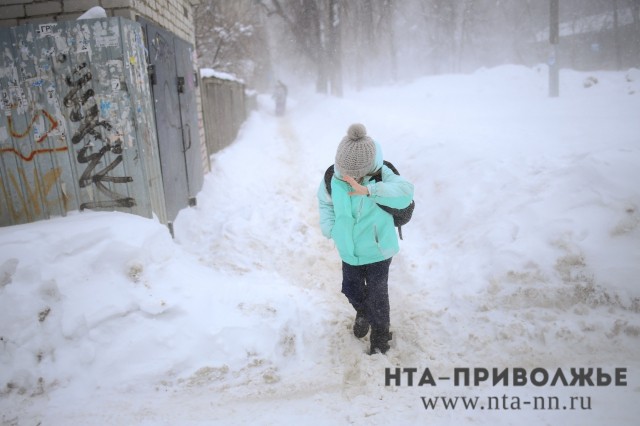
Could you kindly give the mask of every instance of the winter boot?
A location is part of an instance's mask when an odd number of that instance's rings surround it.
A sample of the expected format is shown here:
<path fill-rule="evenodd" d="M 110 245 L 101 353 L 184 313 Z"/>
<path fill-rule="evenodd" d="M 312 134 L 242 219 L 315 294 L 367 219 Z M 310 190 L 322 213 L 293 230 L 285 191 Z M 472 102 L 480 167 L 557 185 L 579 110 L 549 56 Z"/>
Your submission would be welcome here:
<path fill-rule="evenodd" d="M 363 310 L 357 311 L 357 312 L 353 328 L 354 335 L 358 338 L 362 338 L 366 336 L 369 331 L 370 325 L 368 320 Z"/>
<path fill-rule="evenodd" d="M 372 328 L 370 339 L 370 356 L 378 352 L 385 354 L 389 350 L 390 346 L 388 342 L 392 339 L 392 333 L 389 332 L 388 328 L 379 329 L 377 328 Z"/>

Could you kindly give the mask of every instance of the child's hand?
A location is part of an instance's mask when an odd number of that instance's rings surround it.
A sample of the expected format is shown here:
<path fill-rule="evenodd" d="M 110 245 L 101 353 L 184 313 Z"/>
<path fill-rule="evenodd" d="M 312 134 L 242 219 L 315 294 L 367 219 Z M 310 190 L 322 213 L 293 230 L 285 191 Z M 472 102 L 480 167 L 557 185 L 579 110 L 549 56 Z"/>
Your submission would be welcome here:
<path fill-rule="evenodd" d="M 354 190 L 353 192 L 350 192 L 347 194 L 351 196 L 356 195 L 369 195 L 369 192 L 367 187 L 359 184 L 353 177 L 346 175 L 345 174 L 344 179 L 344 180 L 351 185 Z"/>

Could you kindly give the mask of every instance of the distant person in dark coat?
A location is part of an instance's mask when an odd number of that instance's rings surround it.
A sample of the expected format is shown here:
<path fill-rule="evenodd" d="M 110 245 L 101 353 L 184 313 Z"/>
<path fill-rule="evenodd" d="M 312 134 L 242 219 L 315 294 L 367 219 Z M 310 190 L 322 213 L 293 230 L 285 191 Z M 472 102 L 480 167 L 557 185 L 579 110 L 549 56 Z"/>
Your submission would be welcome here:
<path fill-rule="evenodd" d="M 278 79 L 273 96 L 275 101 L 276 111 L 276 116 L 280 116 L 284 115 L 286 108 L 287 86 Z"/>

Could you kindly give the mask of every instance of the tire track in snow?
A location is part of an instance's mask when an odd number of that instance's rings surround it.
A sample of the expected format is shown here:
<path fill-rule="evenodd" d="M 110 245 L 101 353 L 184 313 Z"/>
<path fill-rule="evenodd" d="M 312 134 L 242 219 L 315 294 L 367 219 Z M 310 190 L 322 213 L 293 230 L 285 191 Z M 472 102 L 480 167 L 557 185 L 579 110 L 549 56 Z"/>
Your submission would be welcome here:
<path fill-rule="evenodd" d="M 333 250 L 332 244 L 321 235 L 318 225 L 319 221 L 318 207 L 315 195 L 315 180 L 319 181 L 319 177 L 309 175 L 304 149 L 292 126 L 288 117 L 282 117 L 278 123 L 278 135 L 282 142 L 284 149 L 284 154 L 279 157 L 283 169 L 287 171 L 282 181 L 277 182 L 276 195 L 290 212 L 288 220 L 294 224 L 293 228 L 297 235 L 283 236 L 289 238 L 289 244 L 282 244 L 283 249 L 274 265 L 279 273 L 289 278 L 293 285 L 308 288 L 319 288 L 326 289 L 327 284 L 333 287 L 337 280 L 341 279 L 333 258 L 327 258 L 321 254 Z M 277 223 L 273 223 L 277 230 Z"/>

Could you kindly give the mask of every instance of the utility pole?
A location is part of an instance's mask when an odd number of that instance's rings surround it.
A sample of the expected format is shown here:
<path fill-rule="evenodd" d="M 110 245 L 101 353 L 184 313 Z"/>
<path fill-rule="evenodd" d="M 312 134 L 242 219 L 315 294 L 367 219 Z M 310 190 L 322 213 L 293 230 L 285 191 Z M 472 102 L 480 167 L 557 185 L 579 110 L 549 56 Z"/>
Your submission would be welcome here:
<path fill-rule="evenodd" d="M 559 0 L 550 0 L 550 22 L 549 41 L 551 45 L 551 54 L 549 58 L 549 97 L 559 97 L 559 72 L 558 55 L 559 33 Z"/>
<path fill-rule="evenodd" d="M 618 71 L 622 69 L 622 64 L 620 44 L 619 18 L 618 8 L 618 4 L 617 0 L 613 0 L 613 4 L 614 32 L 614 37 L 616 60 L 616 70 Z"/>
<path fill-rule="evenodd" d="M 339 97 L 343 97 L 342 53 L 342 40 L 341 36 L 342 18 L 342 6 L 340 0 L 329 0 L 329 36 L 330 44 L 329 49 L 330 67 L 329 74 L 330 86 L 330 91 L 332 95 Z"/>
<path fill-rule="evenodd" d="M 632 5 L 633 24 L 635 40 L 635 60 L 636 66 L 640 66 L 640 0 L 633 0 Z"/>

